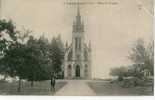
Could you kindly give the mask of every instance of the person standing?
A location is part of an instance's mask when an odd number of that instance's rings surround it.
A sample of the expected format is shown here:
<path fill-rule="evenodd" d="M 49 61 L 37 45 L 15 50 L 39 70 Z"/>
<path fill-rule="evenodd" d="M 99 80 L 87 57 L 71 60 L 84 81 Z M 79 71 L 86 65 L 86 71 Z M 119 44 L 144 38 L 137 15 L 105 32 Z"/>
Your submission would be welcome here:
<path fill-rule="evenodd" d="M 55 82 L 56 84 L 55 79 L 55 75 L 53 75 L 55 74 L 51 75 L 51 91 L 55 92 Z"/>

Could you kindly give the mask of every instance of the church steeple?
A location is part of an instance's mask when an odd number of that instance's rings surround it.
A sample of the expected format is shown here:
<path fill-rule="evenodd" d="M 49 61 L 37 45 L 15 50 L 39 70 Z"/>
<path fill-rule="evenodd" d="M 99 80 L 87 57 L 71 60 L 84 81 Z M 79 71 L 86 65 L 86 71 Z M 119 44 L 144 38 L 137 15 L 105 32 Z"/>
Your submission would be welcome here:
<path fill-rule="evenodd" d="M 67 43 L 66 45 L 66 49 L 67 48 L 65 53 L 64 66 L 64 74 L 65 78 L 87 78 L 85 79 L 91 78 L 91 55 L 90 57 L 91 49 L 90 51 L 91 46 L 89 44 L 89 48 L 88 46 L 85 42 L 84 25 L 82 21 L 82 19 L 80 11 L 81 10 L 79 6 L 80 4 L 79 0 L 75 0 L 77 1 L 76 4 L 77 2 L 76 8 L 77 6 L 76 11 L 76 13 L 75 18 L 73 22 L 73 27 L 72 38 L 72 42 L 70 46 L 69 47 Z"/>
<path fill-rule="evenodd" d="M 80 11 L 79 4 L 78 2 L 77 9 L 77 15 L 81 16 L 80 15 Z"/>
<path fill-rule="evenodd" d="M 76 33 L 83 33 L 84 31 L 84 26 L 81 20 L 81 17 L 79 3 L 77 6 L 77 13 L 75 21 L 73 23 L 73 32 Z"/>
<path fill-rule="evenodd" d="M 79 5 L 78 3 L 77 12 L 77 20 L 81 21 L 81 18 Z"/>
<path fill-rule="evenodd" d="M 2 16 L 2 0 L 0 0 L 0 20 Z"/>

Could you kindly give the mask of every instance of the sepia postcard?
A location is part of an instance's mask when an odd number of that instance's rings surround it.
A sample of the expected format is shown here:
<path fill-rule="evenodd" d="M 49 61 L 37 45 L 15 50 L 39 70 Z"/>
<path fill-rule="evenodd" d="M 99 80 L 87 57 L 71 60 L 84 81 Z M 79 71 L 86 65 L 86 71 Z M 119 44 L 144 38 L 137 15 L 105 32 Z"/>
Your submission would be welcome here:
<path fill-rule="evenodd" d="M 0 0 L 0 95 L 36 95 L 59 96 L 154 96 L 154 37 L 153 32 L 154 10 L 154 0 Z"/>

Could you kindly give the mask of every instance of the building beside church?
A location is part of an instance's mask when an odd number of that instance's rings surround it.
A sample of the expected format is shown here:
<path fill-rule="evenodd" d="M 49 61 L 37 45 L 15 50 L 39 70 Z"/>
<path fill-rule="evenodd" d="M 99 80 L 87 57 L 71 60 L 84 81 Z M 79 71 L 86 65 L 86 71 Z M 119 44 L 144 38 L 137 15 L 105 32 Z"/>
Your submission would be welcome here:
<path fill-rule="evenodd" d="M 84 24 L 81 19 L 82 19 L 80 14 L 80 10 L 78 6 L 77 14 L 74 22 L 73 23 L 72 38 L 72 42 L 69 46 L 66 42 L 66 47 L 64 61 L 64 77 L 68 79 L 75 79 L 73 78 L 78 79 L 78 78 L 82 79 L 90 79 L 91 77 L 91 47 L 90 43 L 88 44 L 85 43 L 85 37 L 84 37 L 85 35 Z"/>

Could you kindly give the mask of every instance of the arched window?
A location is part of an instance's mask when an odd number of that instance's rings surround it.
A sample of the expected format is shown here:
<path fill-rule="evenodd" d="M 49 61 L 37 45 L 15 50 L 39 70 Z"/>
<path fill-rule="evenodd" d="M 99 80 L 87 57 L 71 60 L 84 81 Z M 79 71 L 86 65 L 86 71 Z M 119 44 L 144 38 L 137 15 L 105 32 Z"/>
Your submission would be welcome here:
<path fill-rule="evenodd" d="M 85 50 L 84 54 L 84 58 L 87 62 L 88 58 L 88 54 L 86 50 Z"/>
<path fill-rule="evenodd" d="M 75 38 L 75 49 L 79 48 L 78 47 L 78 38 Z"/>
<path fill-rule="evenodd" d="M 79 38 L 79 50 L 81 50 L 81 38 Z"/>
<path fill-rule="evenodd" d="M 75 39 L 75 49 L 78 50 L 76 49 L 81 50 L 81 38 L 77 37 Z"/>
<path fill-rule="evenodd" d="M 71 50 L 68 55 L 68 61 L 71 61 L 72 59 L 72 50 Z"/>

